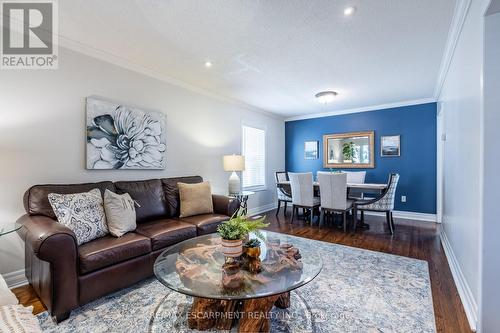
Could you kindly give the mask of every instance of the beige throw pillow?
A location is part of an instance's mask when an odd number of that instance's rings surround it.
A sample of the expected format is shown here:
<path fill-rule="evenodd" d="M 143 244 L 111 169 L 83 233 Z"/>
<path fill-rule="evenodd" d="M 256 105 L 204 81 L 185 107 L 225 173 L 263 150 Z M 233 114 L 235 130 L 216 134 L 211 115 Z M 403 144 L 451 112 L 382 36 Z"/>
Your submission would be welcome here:
<path fill-rule="evenodd" d="M 136 229 L 136 213 L 134 205 L 135 203 L 131 196 L 127 193 L 120 195 L 106 189 L 104 196 L 104 206 L 109 232 L 116 237 L 120 237 L 128 232 Z"/>
<path fill-rule="evenodd" d="M 192 184 L 182 183 L 178 183 L 179 192 L 180 200 L 180 217 L 185 217 L 202 214 L 213 213 L 213 206 L 210 182 L 203 182 L 201 183 Z"/>

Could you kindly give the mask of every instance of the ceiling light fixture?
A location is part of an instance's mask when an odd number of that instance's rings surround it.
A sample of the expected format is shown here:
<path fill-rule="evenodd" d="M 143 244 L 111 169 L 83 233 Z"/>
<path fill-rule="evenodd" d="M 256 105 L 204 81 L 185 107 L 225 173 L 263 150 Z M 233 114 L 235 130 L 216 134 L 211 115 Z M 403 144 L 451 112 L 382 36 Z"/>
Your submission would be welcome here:
<path fill-rule="evenodd" d="M 351 6 L 344 8 L 344 15 L 346 16 L 350 16 L 354 14 L 356 10 L 356 7 L 352 6 Z"/>
<path fill-rule="evenodd" d="M 319 102 L 323 104 L 327 104 L 333 101 L 338 94 L 337 92 L 333 91 L 322 91 L 324 92 L 320 92 L 315 95 Z"/>
<path fill-rule="evenodd" d="M 212 62 L 208 61 L 205 62 L 205 67 L 208 68 L 212 67 Z"/>

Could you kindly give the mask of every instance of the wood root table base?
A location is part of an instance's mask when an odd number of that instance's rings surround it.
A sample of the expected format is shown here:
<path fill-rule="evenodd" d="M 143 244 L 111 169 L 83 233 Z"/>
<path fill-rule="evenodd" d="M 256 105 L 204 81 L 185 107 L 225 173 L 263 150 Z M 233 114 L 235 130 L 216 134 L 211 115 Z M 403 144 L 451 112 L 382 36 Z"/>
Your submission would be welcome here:
<path fill-rule="evenodd" d="M 194 298 L 191 309 L 188 314 L 188 327 L 192 329 L 203 330 L 208 330 L 214 328 L 218 330 L 230 330 L 239 320 L 239 327 L 238 332 L 242 333 L 259 332 L 270 332 L 270 318 L 269 314 L 273 306 L 281 308 L 288 308 L 290 305 L 290 292 L 285 293 L 267 297 L 251 299 L 242 301 L 232 300 L 231 301 L 199 298 Z"/>

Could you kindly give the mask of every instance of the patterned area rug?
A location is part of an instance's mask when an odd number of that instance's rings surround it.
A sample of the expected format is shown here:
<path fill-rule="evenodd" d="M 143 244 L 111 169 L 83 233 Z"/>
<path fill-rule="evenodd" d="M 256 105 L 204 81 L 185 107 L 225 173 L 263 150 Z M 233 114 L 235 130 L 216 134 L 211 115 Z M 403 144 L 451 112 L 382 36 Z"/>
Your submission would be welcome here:
<path fill-rule="evenodd" d="M 313 241 L 296 237 L 293 244 L 299 247 L 313 247 L 322 255 L 324 267 L 318 278 L 291 293 L 291 308 L 284 310 L 274 308 L 271 314 L 272 327 L 271 332 L 414 332 L 436 332 L 429 275 L 427 262 L 419 260 L 317 241 Z M 191 298 L 169 290 L 155 279 L 151 278 L 131 287 L 109 295 L 73 311 L 69 319 L 57 325 L 50 318 L 46 312 L 38 315 L 42 329 L 47 332 L 149 332 L 153 333 L 166 332 L 198 332 L 189 329 L 185 324 Z"/>

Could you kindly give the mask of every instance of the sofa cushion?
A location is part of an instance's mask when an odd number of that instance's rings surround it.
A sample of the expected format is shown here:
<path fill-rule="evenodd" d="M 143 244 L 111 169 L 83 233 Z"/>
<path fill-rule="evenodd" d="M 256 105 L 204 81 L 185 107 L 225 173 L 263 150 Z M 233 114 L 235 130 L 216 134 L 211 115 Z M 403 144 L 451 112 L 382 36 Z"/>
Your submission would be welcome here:
<path fill-rule="evenodd" d="M 108 229 L 103 204 L 103 199 L 99 189 L 94 189 L 88 192 L 73 194 L 63 194 L 51 193 L 48 195 L 49 201 L 57 217 L 58 222 L 69 228 L 75 234 L 78 246 L 108 234 Z"/>
<path fill-rule="evenodd" d="M 77 184 L 59 184 L 37 185 L 33 186 L 26 191 L 23 199 L 26 212 L 30 215 L 43 215 L 55 219 L 56 217 L 54 212 L 48 200 L 48 193 L 71 194 L 87 192 L 93 189 L 98 188 L 101 192 L 102 195 L 106 189 L 113 191 L 115 190 L 114 183 L 105 180 L 104 182 Z"/>
<path fill-rule="evenodd" d="M 141 206 L 136 208 L 137 223 L 141 223 L 153 220 L 157 220 L 163 218 L 167 215 L 167 205 L 162 186 L 162 182 L 158 179 L 150 179 L 152 180 L 134 181 L 120 181 L 115 183 L 116 193 L 122 194 L 127 193 Z"/>
<path fill-rule="evenodd" d="M 122 194 L 122 195 L 106 190 L 104 194 L 104 206 L 109 232 L 116 237 L 120 237 L 126 233 L 135 230 L 136 226 L 136 218 L 135 203 L 128 193 Z"/>
<path fill-rule="evenodd" d="M 179 182 L 185 183 L 192 184 L 203 182 L 203 178 L 200 176 L 191 176 L 189 177 L 185 177 L 165 178 L 161 180 L 162 182 L 165 195 L 167 203 L 167 213 L 168 217 L 178 217 L 180 213 L 180 203 L 178 185 Z"/>
<path fill-rule="evenodd" d="M 170 219 L 164 219 L 160 220 L 152 221 L 138 225 L 136 232 L 151 239 L 151 246 L 153 251 L 172 245 L 179 242 L 196 236 L 196 228 L 194 225 L 176 220 Z"/>
<path fill-rule="evenodd" d="M 186 217 L 198 215 L 203 214 L 213 213 L 213 204 L 211 191 L 211 187 L 209 182 L 205 182 L 193 184 L 182 183 L 180 182 L 178 183 L 180 202 L 180 217 Z"/>
<path fill-rule="evenodd" d="M 189 223 L 195 225 L 197 228 L 197 235 L 203 235 L 208 234 L 216 232 L 218 226 L 224 221 L 230 220 L 228 216 L 219 214 L 202 214 L 200 215 L 192 216 L 184 218 L 179 218 L 180 221 Z"/>
<path fill-rule="evenodd" d="M 135 233 L 128 233 L 119 238 L 116 238 L 112 236 L 106 236 L 92 241 L 82 245 L 78 248 L 79 256 L 79 264 L 80 273 L 83 274 L 87 273 L 131 259 L 151 252 L 151 244 L 150 239 L 142 235 Z"/>

